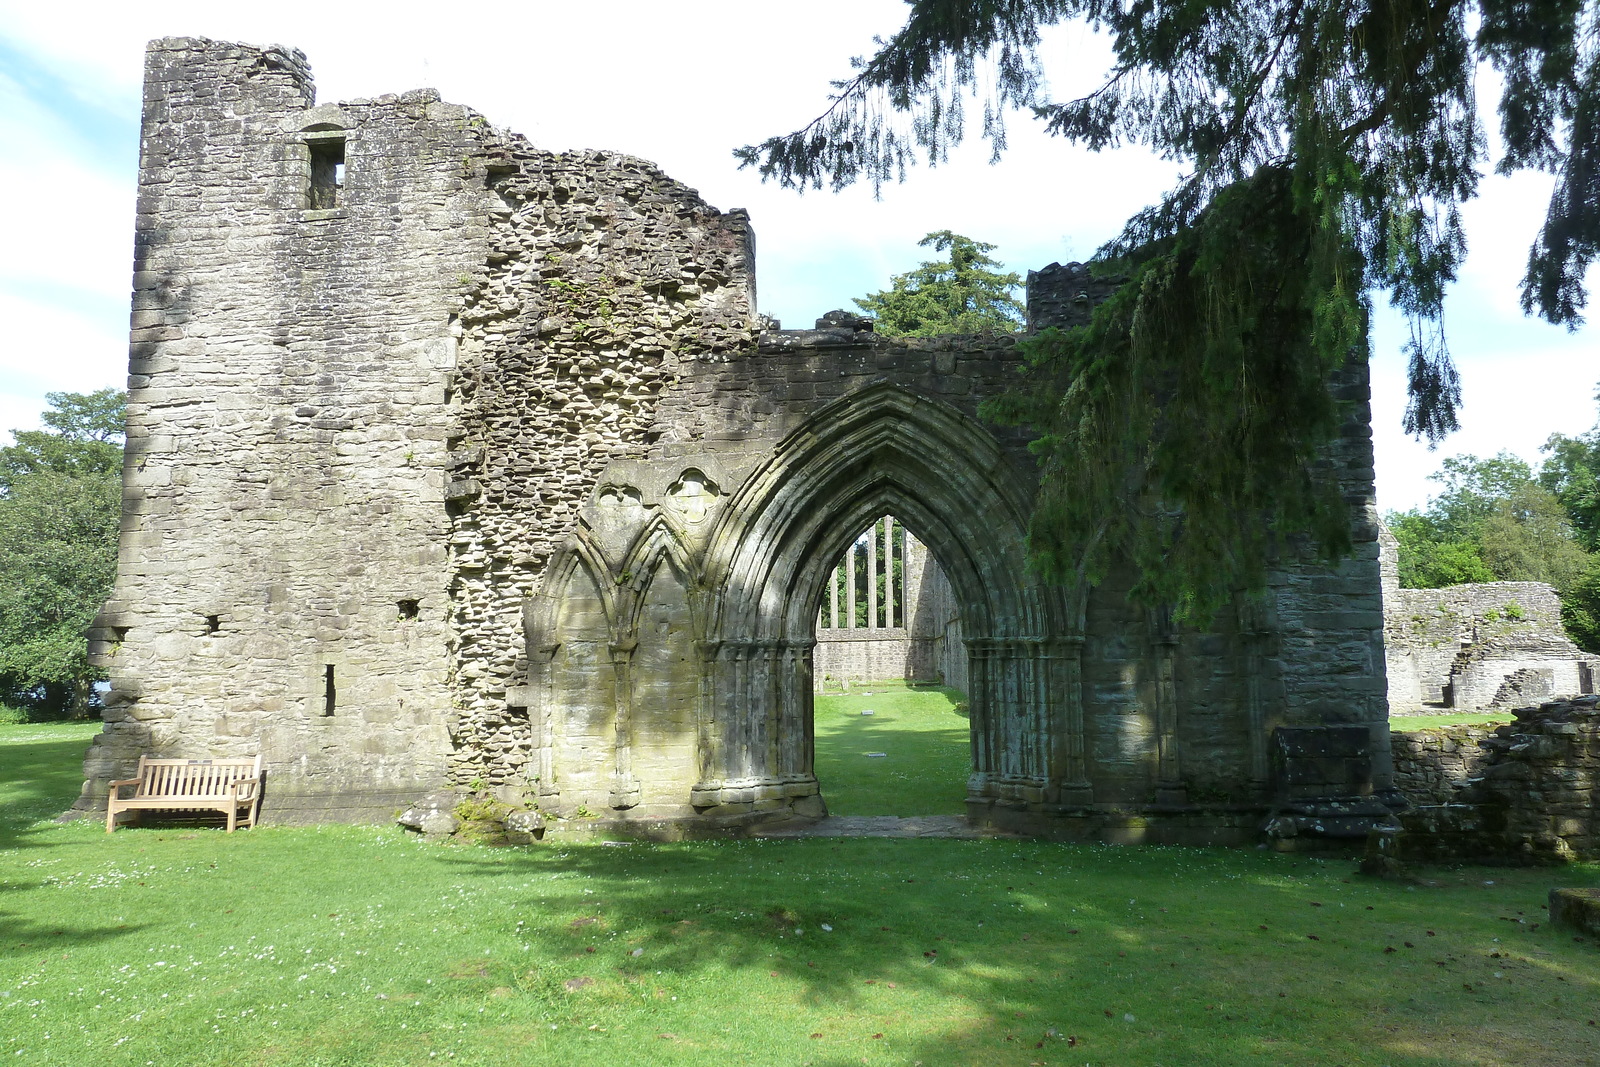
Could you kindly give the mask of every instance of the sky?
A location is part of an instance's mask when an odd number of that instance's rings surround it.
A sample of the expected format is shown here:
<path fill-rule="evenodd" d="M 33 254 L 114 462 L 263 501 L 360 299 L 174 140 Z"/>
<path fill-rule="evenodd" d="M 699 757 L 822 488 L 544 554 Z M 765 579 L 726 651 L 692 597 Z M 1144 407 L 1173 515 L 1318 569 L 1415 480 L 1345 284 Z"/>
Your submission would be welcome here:
<path fill-rule="evenodd" d="M 916 241 L 943 228 L 998 245 L 995 256 L 1016 272 L 1089 257 L 1130 215 L 1158 198 L 1180 169 L 1135 147 L 1096 155 L 1045 136 L 1028 116 L 1012 117 L 1009 151 L 993 166 L 986 145 L 970 143 L 937 168 L 918 167 L 900 185 L 798 195 L 738 169 L 732 148 L 799 127 L 826 107 L 830 80 L 848 76 L 850 59 L 899 27 L 906 9 L 900 0 L 808 0 L 805 4 L 720 0 L 530 0 L 449 10 L 390 2 L 240 4 L 216 0 L 85 6 L 0 0 L 0 205 L 0 316 L 8 325 L 0 350 L 0 428 L 32 428 L 50 391 L 86 391 L 124 383 L 143 52 L 149 39 L 173 35 L 298 47 L 308 55 L 323 103 L 428 87 L 549 149 L 608 148 L 649 159 L 723 209 L 746 207 L 755 223 L 760 309 L 793 329 L 878 288 L 930 255 Z M 1528 174 L 1488 178 L 1466 214 L 1470 256 L 1447 304 L 1445 326 L 1463 381 L 1462 429 L 1433 452 L 1400 430 L 1405 401 L 1404 322 L 1383 307 L 1374 318 L 1373 404 L 1379 509 L 1420 508 L 1437 487 L 1427 479 L 1449 454 L 1511 451 L 1533 462 L 1551 433 L 1580 434 L 1596 425 L 1600 338 L 1592 326 L 1574 333 L 1522 315 L 1517 284 L 1548 199 L 1550 179 Z M 1074 26 L 1046 38 L 1050 92 L 1060 99 L 1092 85 L 1106 62 L 1104 43 Z"/>

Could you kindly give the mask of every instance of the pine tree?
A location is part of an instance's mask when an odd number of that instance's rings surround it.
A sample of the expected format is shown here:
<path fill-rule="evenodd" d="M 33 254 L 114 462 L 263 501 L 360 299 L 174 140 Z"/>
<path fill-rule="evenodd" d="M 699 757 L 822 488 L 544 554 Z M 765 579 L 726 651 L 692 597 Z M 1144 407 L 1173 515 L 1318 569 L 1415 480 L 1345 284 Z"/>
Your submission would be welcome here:
<path fill-rule="evenodd" d="M 1000 264 L 986 254 L 997 246 L 973 240 L 945 229 L 926 235 L 918 245 L 949 253 L 945 260 L 925 261 L 912 271 L 891 277 L 891 288 L 854 300 L 858 307 L 876 320 L 876 331 L 882 335 L 930 337 L 944 334 L 989 332 L 1010 333 L 1020 330 L 1024 316 L 1023 307 L 1012 294 L 1022 281 L 1019 275 L 994 271 Z"/>
<path fill-rule="evenodd" d="M 1348 548 L 1348 525 L 1333 474 L 1319 459 L 1348 414 L 1327 387 L 1349 355 L 1365 355 L 1369 292 L 1382 291 L 1411 320 L 1408 431 L 1436 442 L 1455 428 L 1460 389 L 1441 326 L 1443 295 L 1466 251 L 1459 206 L 1474 195 L 1487 152 L 1473 88 L 1477 61 L 1486 59 L 1502 74 L 1500 170 L 1543 169 L 1559 175 L 1546 223 L 1531 249 L 1522 302 L 1551 321 L 1577 327 L 1586 298 L 1581 279 L 1600 250 L 1600 9 L 1598 0 L 1223 0 L 1146 5 L 1100 0 L 913 0 L 906 25 L 840 83 L 829 111 L 798 131 L 737 150 L 741 162 L 790 187 L 841 187 L 862 179 L 879 188 L 920 159 L 938 163 L 965 132 L 969 101 L 982 108 L 982 134 L 1000 155 L 1009 111 L 1027 110 L 1056 134 L 1096 150 L 1133 142 L 1189 164 L 1186 176 L 1096 255 L 1097 266 L 1128 279 L 1086 332 L 1044 334 L 1029 344 L 1036 394 L 996 406 L 992 413 L 1032 426 L 1047 481 L 1033 530 L 1035 555 L 1061 576 L 1093 577 L 1113 554 L 1137 561 L 1144 596 L 1213 606 L 1239 587 L 1258 586 L 1283 534 L 1309 533 L 1328 556 Z M 1116 59 L 1102 86 L 1065 103 L 1048 98 L 1039 55 L 1040 27 L 1078 19 L 1109 37 Z"/>

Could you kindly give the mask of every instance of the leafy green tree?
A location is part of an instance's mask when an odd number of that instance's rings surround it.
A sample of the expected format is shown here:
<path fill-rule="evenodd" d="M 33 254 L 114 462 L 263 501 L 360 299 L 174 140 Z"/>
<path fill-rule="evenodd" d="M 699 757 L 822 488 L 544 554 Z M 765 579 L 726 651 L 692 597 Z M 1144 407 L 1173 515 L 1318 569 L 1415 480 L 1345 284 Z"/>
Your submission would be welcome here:
<path fill-rule="evenodd" d="M 1592 652 L 1600 652 L 1600 556 L 1590 555 L 1588 570 L 1561 595 L 1563 622 L 1571 639 L 1582 648 Z"/>
<path fill-rule="evenodd" d="M 1555 494 L 1566 510 L 1579 542 L 1591 552 L 1600 550 L 1600 427 L 1577 437 L 1554 434 L 1541 449 L 1546 455 L 1539 472 L 1540 484 Z"/>
<path fill-rule="evenodd" d="M 949 253 L 946 259 L 926 261 L 910 272 L 893 276 L 890 288 L 853 301 L 876 322 L 876 331 L 887 336 L 935 336 L 944 334 L 989 332 L 1012 333 L 1023 327 L 1024 308 L 1012 294 L 1022 281 L 1016 273 L 998 273 L 999 262 L 986 255 L 997 247 L 943 229 L 926 235 L 918 245 Z"/>
<path fill-rule="evenodd" d="M 1563 590 L 1570 588 L 1589 568 L 1588 552 L 1576 541 L 1568 513 L 1556 495 L 1538 481 L 1531 465 L 1505 450 L 1488 460 L 1469 455 L 1446 458 L 1431 479 L 1445 488 L 1429 505 L 1427 523 L 1433 535 L 1431 545 L 1417 539 L 1417 576 L 1431 572 L 1423 559 L 1438 559 L 1447 545 L 1471 546 L 1493 578 L 1459 578 L 1455 581 L 1543 581 Z M 1454 584 L 1447 581 L 1430 581 L 1426 584 Z"/>
<path fill-rule="evenodd" d="M 1048 397 L 995 411 L 1034 428 L 1047 484 L 1033 527 L 1035 551 L 1054 572 L 1092 576 L 1116 553 L 1139 563 L 1143 595 L 1214 603 L 1238 586 L 1259 585 L 1276 545 L 1264 530 L 1308 532 L 1328 555 L 1348 546 L 1332 469 L 1317 462 L 1344 417 L 1329 387 L 1348 354 L 1365 352 L 1368 292 L 1381 291 L 1412 321 L 1406 429 L 1435 442 L 1455 427 L 1460 386 L 1441 329 L 1443 296 L 1466 250 L 1459 205 L 1474 195 L 1488 147 L 1476 113 L 1475 70 L 1481 58 L 1500 71 L 1501 170 L 1548 169 L 1559 179 L 1523 281 L 1523 307 L 1573 327 L 1582 320 L 1584 271 L 1600 252 L 1600 59 L 1600 4 L 1590 0 L 1206 0 L 1168 4 L 1082 0 L 913 0 L 906 24 L 841 83 L 827 112 L 799 130 L 736 151 L 743 163 L 790 187 L 841 187 L 861 178 L 881 187 L 919 159 L 937 163 L 967 130 L 967 102 L 978 97 L 982 133 L 999 155 L 1010 109 L 1032 112 L 1054 133 L 1096 150 L 1134 142 L 1185 164 L 1185 174 L 1158 204 L 1134 216 L 1096 260 L 1129 279 L 1085 334 L 1044 334 L 1031 343 L 1034 370 Z M 1051 100 L 1040 59 L 1040 28 L 1075 19 L 1106 35 L 1116 58 L 1103 84 L 1078 100 Z"/>
<path fill-rule="evenodd" d="M 109 591 L 115 571 L 120 516 L 123 394 L 108 388 L 91 394 L 48 393 L 51 409 L 42 416 L 47 430 L 14 432 L 14 444 L 0 450 L 0 699 L 40 716 L 84 715 L 91 707 L 97 674 L 87 663 L 86 630 Z"/>
<path fill-rule="evenodd" d="M 1590 555 L 1576 542 L 1565 510 L 1553 494 L 1537 484 L 1528 483 L 1497 502 L 1494 509 L 1483 521 L 1478 538 L 1484 560 L 1499 580 L 1546 582 L 1565 594 L 1590 570 Z"/>
<path fill-rule="evenodd" d="M 1485 523 L 1501 504 L 1535 484 L 1533 469 L 1528 463 L 1508 451 L 1503 451 L 1487 460 L 1470 454 L 1445 458 L 1440 469 L 1428 478 L 1444 487 L 1441 493 L 1430 502 L 1429 510 L 1444 535 L 1477 539 Z"/>
<path fill-rule="evenodd" d="M 1441 531 L 1438 524 L 1428 516 L 1413 511 L 1405 513 L 1390 513 L 1385 522 L 1399 543 L 1399 578 L 1402 588 L 1438 588 L 1457 584 L 1494 581 L 1495 574 L 1484 561 L 1478 544 L 1471 540 L 1449 540 Z"/>
<path fill-rule="evenodd" d="M 12 431 L 13 444 L 0 448 L 0 494 L 7 492 L 17 480 L 32 474 L 52 472 L 71 476 L 120 473 L 125 400 L 121 390 L 108 388 L 87 394 L 53 392 L 46 395 L 51 407 L 40 416 L 47 429 Z"/>

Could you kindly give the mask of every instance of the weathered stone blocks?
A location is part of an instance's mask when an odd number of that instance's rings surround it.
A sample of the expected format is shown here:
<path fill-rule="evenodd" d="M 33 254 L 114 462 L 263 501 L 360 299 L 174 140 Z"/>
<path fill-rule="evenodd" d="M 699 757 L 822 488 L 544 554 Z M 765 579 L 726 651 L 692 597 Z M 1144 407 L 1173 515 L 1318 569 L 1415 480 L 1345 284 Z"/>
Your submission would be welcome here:
<path fill-rule="evenodd" d="M 112 680 L 105 730 L 86 759 L 87 804 L 142 753 L 266 756 L 265 819 L 388 818 L 420 796 L 469 788 L 504 803 L 536 797 L 544 819 L 672 833 L 826 811 L 812 765 L 813 647 L 822 587 L 851 538 L 885 512 L 906 523 L 940 562 L 954 600 L 973 725 L 969 809 L 975 818 L 1115 839 L 1249 839 L 1285 792 L 1271 761 L 1274 730 L 1348 728 L 1358 747 L 1325 774 L 1316 803 L 1383 795 L 1389 787 L 1365 367 L 1353 362 L 1337 385 L 1350 417 L 1331 459 L 1344 473 L 1358 552 L 1333 570 L 1288 554 L 1264 601 L 1240 605 L 1206 634 L 1172 628 L 1166 614 L 1129 603 L 1125 574 L 1090 590 L 1049 586 L 1028 565 L 1024 530 L 1038 476 L 1022 433 L 984 423 L 979 404 L 1014 384 L 1021 359 L 1009 336 L 884 341 L 853 315 L 826 316 L 816 330 L 763 330 L 756 310 L 752 228 L 743 211 L 719 211 L 645 161 L 611 152 L 547 152 L 426 91 L 318 106 L 305 58 L 291 51 L 172 38 L 152 44 L 147 63 L 130 366 L 124 526 L 117 583 L 93 639 Z M 1030 290 L 1036 325 L 1078 323 L 1110 288 L 1073 265 L 1040 271 Z M 414 820 L 457 818 L 439 805 Z"/>
<path fill-rule="evenodd" d="M 1515 721 L 1478 738 L 1481 755 L 1458 754 L 1425 780 L 1412 796 L 1423 803 L 1402 815 L 1405 832 L 1399 846 L 1408 860 L 1552 863 L 1600 858 L 1600 698 L 1589 696 L 1517 710 Z M 1471 777 L 1456 785 L 1449 782 L 1455 764 L 1470 769 Z"/>

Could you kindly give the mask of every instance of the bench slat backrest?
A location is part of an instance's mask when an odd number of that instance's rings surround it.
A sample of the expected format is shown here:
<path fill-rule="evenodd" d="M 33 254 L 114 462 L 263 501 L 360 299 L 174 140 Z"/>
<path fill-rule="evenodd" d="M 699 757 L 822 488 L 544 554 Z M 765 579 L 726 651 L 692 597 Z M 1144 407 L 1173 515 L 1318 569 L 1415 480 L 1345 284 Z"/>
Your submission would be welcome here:
<path fill-rule="evenodd" d="M 233 783 L 239 780 L 259 777 L 260 756 L 253 759 L 210 759 L 196 760 L 145 757 L 140 758 L 138 795 L 167 797 L 221 796 L 227 794 Z"/>

